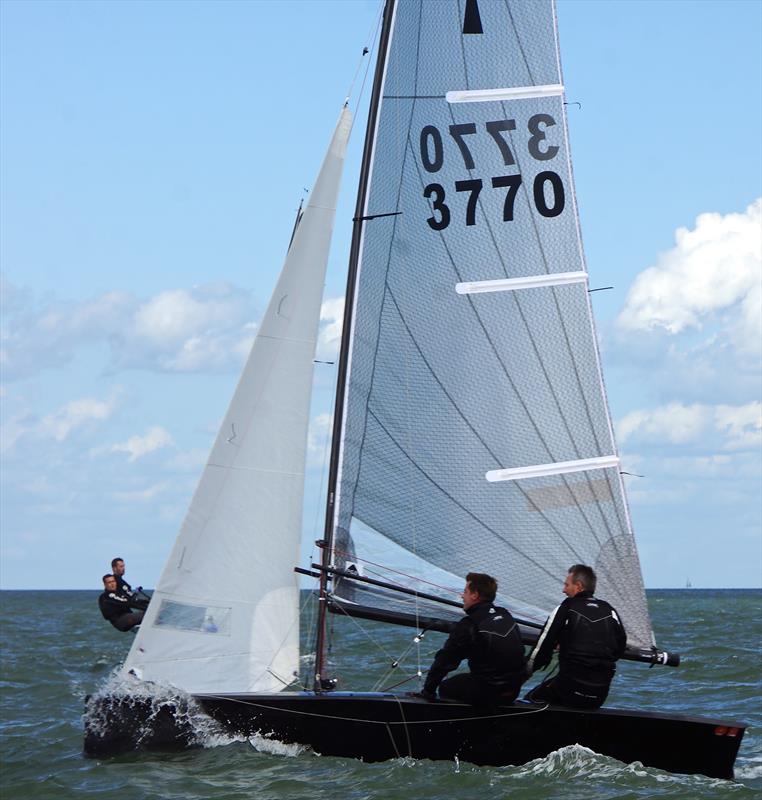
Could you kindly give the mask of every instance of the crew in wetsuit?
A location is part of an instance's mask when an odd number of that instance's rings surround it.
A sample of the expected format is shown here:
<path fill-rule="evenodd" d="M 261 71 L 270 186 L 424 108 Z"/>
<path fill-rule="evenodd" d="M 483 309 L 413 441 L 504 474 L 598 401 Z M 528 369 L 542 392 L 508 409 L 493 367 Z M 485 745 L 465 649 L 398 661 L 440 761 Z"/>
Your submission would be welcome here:
<path fill-rule="evenodd" d="M 125 569 L 125 565 L 124 561 L 121 557 L 117 557 L 111 560 L 112 571 L 117 583 L 117 591 L 129 599 L 133 607 L 144 610 L 148 607 L 149 599 L 145 597 L 139 597 L 143 587 L 138 587 L 137 591 L 133 591 L 131 586 L 124 577 Z"/>
<path fill-rule="evenodd" d="M 467 615 L 457 623 L 442 649 L 438 651 L 427 676 L 421 696 L 429 700 L 435 699 L 437 690 L 442 698 L 457 700 L 475 705 L 491 705 L 497 702 L 510 703 L 515 699 L 526 676 L 524 651 L 516 622 L 508 610 L 493 605 L 498 585 L 492 576 L 479 573 L 468 573 L 463 594 L 463 607 Z M 471 673 L 464 673 L 445 679 L 448 672 L 456 669 L 466 657 Z"/>
<path fill-rule="evenodd" d="M 595 597 L 596 577 L 592 568 L 585 565 L 573 565 L 567 574 L 563 589 L 567 597 L 548 618 L 528 662 L 528 671 L 533 672 L 548 666 L 555 648 L 559 649 L 559 672 L 531 690 L 526 696 L 526 700 L 584 708 L 599 708 L 607 697 L 611 681 L 615 673 L 615 662 L 624 653 L 627 639 L 625 630 L 615 609 L 608 603 Z"/>
<path fill-rule="evenodd" d="M 124 632 L 128 631 L 141 622 L 145 611 L 135 606 L 135 601 L 117 590 L 117 578 L 111 574 L 105 574 L 103 578 L 104 590 L 98 599 L 99 607 L 104 619 L 108 620 L 117 630 Z"/>

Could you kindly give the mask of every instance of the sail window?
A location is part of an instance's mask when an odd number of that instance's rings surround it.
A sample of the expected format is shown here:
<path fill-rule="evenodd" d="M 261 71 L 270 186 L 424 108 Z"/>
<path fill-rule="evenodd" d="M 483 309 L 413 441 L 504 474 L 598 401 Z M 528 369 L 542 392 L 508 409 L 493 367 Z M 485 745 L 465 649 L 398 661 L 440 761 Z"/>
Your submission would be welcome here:
<path fill-rule="evenodd" d="M 588 273 L 582 271 L 546 274 L 516 278 L 457 283 L 455 289 L 458 294 L 470 294 L 524 289 L 586 282 Z"/>
<path fill-rule="evenodd" d="M 488 471 L 485 476 L 488 482 L 496 482 L 541 477 L 551 475 L 564 474 L 619 466 L 619 459 L 616 455 L 606 456 L 572 461 L 551 463 L 518 468 L 513 468 Z"/>
<path fill-rule="evenodd" d="M 562 84 L 549 84 L 524 87 L 514 87 L 476 90 L 462 90 L 448 91 L 445 96 L 448 103 L 494 102 L 499 101 L 550 97 L 562 95 L 565 89 Z"/>
<path fill-rule="evenodd" d="M 173 628 L 178 630 L 211 634 L 230 635 L 230 628 L 231 608 L 194 605 L 163 599 L 153 625 L 159 627 Z"/>

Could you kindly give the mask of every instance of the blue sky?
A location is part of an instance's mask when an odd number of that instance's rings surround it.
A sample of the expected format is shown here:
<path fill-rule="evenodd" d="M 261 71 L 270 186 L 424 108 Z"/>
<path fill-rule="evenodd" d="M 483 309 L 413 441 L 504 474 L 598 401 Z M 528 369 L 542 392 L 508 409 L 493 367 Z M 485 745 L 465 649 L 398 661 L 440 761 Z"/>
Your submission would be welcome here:
<path fill-rule="evenodd" d="M 1 3 L 0 194 L 2 304 L 0 585 L 4 588 L 97 588 L 113 554 L 125 557 L 132 582 L 152 586 L 166 558 L 283 259 L 299 199 L 313 179 L 379 9 L 374 2 L 5 2 Z M 762 586 L 761 486 L 762 482 L 762 231 L 760 224 L 762 185 L 762 4 L 750 0 L 634 2 L 559 0 L 558 13 L 563 66 L 569 110 L 572 156 L 591 286 L 615 286 L 593 296 L 609 397 L 625 469 L 646 476 L 627 480 L 646 586 Z M 326 288 L 320 356 L 334 354 L 362 140 L 360 125 L 351 144 Z M 321 475 L 334 371 L 317 367 L 304 535 L 311 541 L 322 517 Z"/>

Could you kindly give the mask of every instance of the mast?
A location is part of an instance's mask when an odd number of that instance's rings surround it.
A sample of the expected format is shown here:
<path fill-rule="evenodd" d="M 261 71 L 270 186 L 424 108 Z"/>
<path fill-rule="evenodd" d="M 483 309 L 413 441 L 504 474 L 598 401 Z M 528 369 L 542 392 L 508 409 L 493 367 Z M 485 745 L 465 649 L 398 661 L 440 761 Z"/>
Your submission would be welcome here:
<path fill-rule="evenodd" d="M 370 172 L 387 55 L 396 0 L 386 0 L 383 16 L 378 55 L 375 69 L 358 191 L 349 261 L 336 391 L 327 495 L 324 538 L 318 542 L 322 549 L 321 563 L 325 569 L 331 565 L 333 534 L 334 503 L 338 473 L 341 434 L 342 430 L 352 312 L 363 231 L 363 214 L 366 203 Z M 320 580 L 314 682 L 314 688 L 317 693 L 331 686 L 330 682 L 326 682 L 323 673 L 325 658 L 328 572 L 322 570 Z"/>

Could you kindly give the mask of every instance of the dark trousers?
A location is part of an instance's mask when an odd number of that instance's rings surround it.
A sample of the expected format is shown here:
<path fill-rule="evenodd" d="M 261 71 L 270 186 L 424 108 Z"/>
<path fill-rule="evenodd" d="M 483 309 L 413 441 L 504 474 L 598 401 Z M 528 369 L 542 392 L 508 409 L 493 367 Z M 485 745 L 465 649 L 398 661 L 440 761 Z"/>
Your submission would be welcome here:
<path fill-rule="evenodd" d="M 492 706 L 498 704 L 510 704 L 518 696 L 520 685 L 510 686 L 512 685 L 497 686 L 469 673 L 461 673 L 446 679 L 439 686 L 439 696 L 444 699 L 456 700 L 477 706 Z"/>
<path fill-rule="evenodd" d="M 127 632 L 142 621 L 145 612 L 142 610 L 139 610 L 119 616 L 116 620 L 110 620 L 112 625 L 118 630 L 122 632 Z"/>
<path fill-rule="evenodd" d="M 604 683 L 595 683 L 560 674 L 547 679 L 532 689 L 525 695 L 525 699 L 533 702 L 581 708 L 597 708 L 601 706 L 607 697 L 610 684 L 610 680 Z"/>

